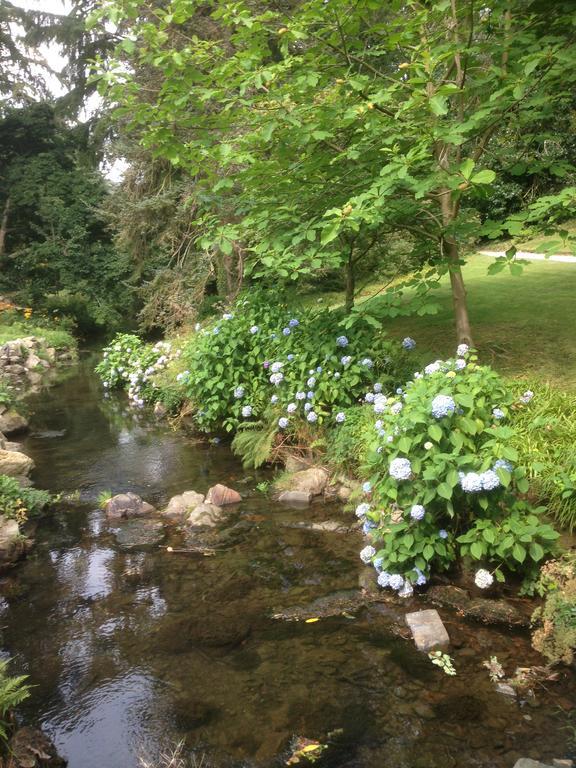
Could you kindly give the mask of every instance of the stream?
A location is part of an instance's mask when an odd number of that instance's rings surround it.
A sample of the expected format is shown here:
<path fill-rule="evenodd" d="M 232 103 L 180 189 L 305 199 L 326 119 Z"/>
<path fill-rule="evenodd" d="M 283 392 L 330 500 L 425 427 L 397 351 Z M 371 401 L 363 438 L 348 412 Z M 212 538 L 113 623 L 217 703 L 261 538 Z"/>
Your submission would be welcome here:
<path fill-rule="evenodd" d="M 329 519 L 352 523 L 339 506 L 316 504 L 304 510 L 286 508 L 270 500 L 255 487 L 271 474 L 244 470 L 225 445 L 208 445 L 153 419 L 147 411 L 134 411 L 122 395 L 105 398 L 92 370 L 97 358 L 87 353 L 54 387 L 28 399 L 32 430 L 23 447 L 37 465 L 32 477 L 37 487 L 64 494 L 79 492 L 79 500 L 61 502 L 37 527 L 33 553 L 0 581 L 1 649 L 12 661 L 12 671 L 30 675 L 32 695 L 18 710 L 23 720 L 43 727 L 72 768 L 137 768 L 141 756 L 155 757 L 161 748 L 183 740 L 203 767 L 285 765 L 293 736 L 334 742 L 320 763 L 335 768 L 511 768 L 519 757 L 548 758 L 570 756 L 569 712 L 573 705 L 573 677 L 536 687 L 536 700 L 515 699 L 497 692 L 482 662 L 495 655 L 510 675 L 518 667 L 543 663 L 531 649 L 528 636 L 467 623 L 448 611 L 440 611 L 452 640 L 456 677 L 448 677 L 415 648 L 402 619 L 404 611 L 430 607 L 417 598 L 401 604 L 383 602 L 310 623 L 271 618 L 278 611 L 357 588 L 363 567 L 358 558 L 362 536 L 299 526 Z M 96 502 L 101 491 L 132 491 L 159 507 L 185 489 L 203 492 L 219 481 L 239 490 L 245 499 L 220 530 L 210 533 L 215 553 L 211 557 L 168 552 L 167 545 L 181 550 L 195 541 L 164 520 L 108 522 Z"/>

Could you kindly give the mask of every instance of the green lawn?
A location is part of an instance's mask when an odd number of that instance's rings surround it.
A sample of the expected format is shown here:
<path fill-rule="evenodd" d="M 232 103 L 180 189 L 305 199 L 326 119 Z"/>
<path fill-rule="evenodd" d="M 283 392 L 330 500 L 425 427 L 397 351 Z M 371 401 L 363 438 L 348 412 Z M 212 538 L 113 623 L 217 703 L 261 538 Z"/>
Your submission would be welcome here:
<path fill-rule="evenodd" d="M 532 262 L 525 267 L 522 275 L 515 277 L 506 272 L 491 276 L 486 273 L 490 261 L 488 257 L 474 256 L 464 269 L 472 328 L 481 359 L 505 374 L 514 377 L 538 378 L 563 389 L 576 389 L 576 265 L 557 262 Z M 453 355 L 455 340 L 450 296 L 447 277 L 443 282 L 444 286 L 437 294 L 441 308 L 439 314 L 422 317 L 404 317 L 391 320 L 386 324 L 390 335 L 397 338 L 409 335 L 416 339 L 419 348 L 432 358 Z M 374 289 L 370 289 L 363 293 L 367 297 Z"/>
<path fill-rule="evenodd" d="M 31 336 L 41 337 L 46 339 L 47 345 L 57 348 L 73 348 L 76 344 L 74 337 L 66 330 L 58 328 L 50 328 L 35 324 L 33 321 L 27 321 L 23 320 L 8 324 L 0 324 L 0 344 L 20 338 Z"/>

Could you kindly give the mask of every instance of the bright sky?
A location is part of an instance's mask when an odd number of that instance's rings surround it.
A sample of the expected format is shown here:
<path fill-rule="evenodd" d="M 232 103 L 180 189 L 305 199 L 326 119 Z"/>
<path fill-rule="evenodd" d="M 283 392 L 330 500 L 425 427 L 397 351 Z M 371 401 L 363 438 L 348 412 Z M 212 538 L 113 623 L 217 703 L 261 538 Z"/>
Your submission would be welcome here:
<path fill-rule="evenodd" d="M 69 0 L 12 0 L 13 4 L 24 9 L 41 11 L 59 14 L 65 14 L 71 11 L 72 6 Z M 58 45 L 41 45 L 40 50 L 41 54 L 48 64 L 50 68 L 56 72 L 60 72 L 66 63 L 66 59 L 61 54 Z M 110 165 L 105 165 L 102 169 L 107 178 L 116 183 L 121 180 L 128 165 L 121 159 L 117 159 Z M 62 95 L 65 91 L 57 77 L 47 74 L 45 79 L 50 91 L 56 96 Z M 88 114 L 97 108 L 100 98 L 94 93 L 86 104 L 84 112 Z"/>

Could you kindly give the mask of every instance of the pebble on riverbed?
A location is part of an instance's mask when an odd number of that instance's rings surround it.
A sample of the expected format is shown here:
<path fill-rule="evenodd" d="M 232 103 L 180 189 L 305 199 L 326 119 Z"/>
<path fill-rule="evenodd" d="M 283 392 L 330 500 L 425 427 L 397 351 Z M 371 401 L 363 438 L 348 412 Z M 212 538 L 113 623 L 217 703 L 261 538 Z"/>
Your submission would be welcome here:
<path fill-rule="evenodd" d="M 130 493 L 118 494 L 107 501 L 104 509 L 108 518 L 117 519 L 142 516 L 150 513 L 156 511 L 152 505 L 142 500 L 137 494 Z"/>
<path fill-rule="evenodd" d="M 406 621 L 412 633 L 414 641 L 418 650 L 428 653 L 433 650 L 445 650 L 450 644 L 450 639 L 447 631 L 438 613 L 435 609 L 427 609 L 406 614 Z"/>

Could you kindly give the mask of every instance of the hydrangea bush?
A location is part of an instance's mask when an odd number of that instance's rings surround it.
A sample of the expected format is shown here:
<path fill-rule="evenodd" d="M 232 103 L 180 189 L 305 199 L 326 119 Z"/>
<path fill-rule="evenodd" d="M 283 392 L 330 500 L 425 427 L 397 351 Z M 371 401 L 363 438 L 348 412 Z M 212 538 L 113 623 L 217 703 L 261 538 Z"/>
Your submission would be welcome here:
<path fill-rule="evenodd" d="M 455 358 L 430 364 L 392 397 L 380 395 L 368 402 L 372 412 L 372 429 L 365 471 L 370 474 L 369 491 L 356 511 L 371 542 L 361 553 L 362 560 L 372 562 L 378 573 L 379 585 L 397 590 L 402 595 L 411 595 L 414 585 L 424 585 L 432 572 L 445 570 L 458 557 L 467 557 L 483 566 L 477 573 L 476 583 L 481 589 L 490 586 L 494 578 L 504 580 L 505 569 L 531 574 L 553 546 L 558 534 L 540 518 L 541 509 L 533 509 L 523 497 L 529 488 L 525 467 L 517 465 L 517 451 L 510 445 L 515 430 L 508 422 L 515 406 L 513 394 L 498 375 L 488 367 L 478 365 L 476 356 L 462 344 Z M 527 392 L 520 397 L 523 404 L 530 401 L 533 393 Z"/>

